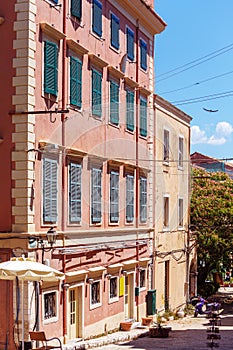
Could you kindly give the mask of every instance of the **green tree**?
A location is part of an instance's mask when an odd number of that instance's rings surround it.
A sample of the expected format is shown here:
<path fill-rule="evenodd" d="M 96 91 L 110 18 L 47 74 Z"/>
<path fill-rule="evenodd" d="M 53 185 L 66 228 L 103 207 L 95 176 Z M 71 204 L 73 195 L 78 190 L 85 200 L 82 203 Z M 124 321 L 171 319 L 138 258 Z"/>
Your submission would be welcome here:
<path fill-rule="evenodd" d="M 196 235 L 198 266 L 198 291 L 202 293 L 207 278 L 215 272 L 222 272 L 222 269 L 230 269 L 233 249 L 233 180 L 225 173 L 215 172 L 217 173 L 211 173 L 201 169 L 193 168 L 192 197 L 191 195 L 190 221 L 195 230 Z"/>

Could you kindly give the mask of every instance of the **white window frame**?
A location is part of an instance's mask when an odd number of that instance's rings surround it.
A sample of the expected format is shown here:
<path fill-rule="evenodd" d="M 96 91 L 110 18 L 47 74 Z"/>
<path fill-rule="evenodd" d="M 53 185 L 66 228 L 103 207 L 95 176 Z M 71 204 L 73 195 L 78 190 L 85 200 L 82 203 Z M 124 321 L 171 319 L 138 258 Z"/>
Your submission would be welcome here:
<path fill-rule="evenodd" d="M 147 268 L 143 267 L 140 267 L 140 272 L 139 272 L 141 275 L 141 272 L 145 272 L 145 275 L 144 286 L 141 287 L 140 284 L 140 275 L 139 278 L 139 283 L 140 291 L 146 290 L 146 286 L 147 276 Z"/>
<path fill-rule="evenodd" d="M 58 291 L 56 290 L 48 290 L 50 291 L 46 291 L 42 292 L 42 320 L 43 324 L 48 324 L 53 323 L 58 321 Z M 51 293 L 55 293 L 55 303 L 56 303 L 55 307 L 55 311 L 56 315 L 53 317 L 47 319 L 46 317 L 45 319 L 45 304 L 44 306 L 45 300 L 45 296 Z"/>
<path fill-rule="evenodd" d="M 113 276 L 109 279 L 108 283 L 109 281 L 109 303 L 113 303 L 118 301 L 119 299 L 119 277 L 117 276 Z M 116 290 L 117 294 L 116 292 L 117 295 L 115 297 L 111 298 L 110 293 L 110 288 L 111 280 L 114 280 L 112 279 L 116 279 Z"/>
<path fill-rule="evenodd" d="M 183 229 L 184 225 L 184 198 L 182 197 L 178 197 L 178 227 L 179 229 Z M 182 224 L 180 224 L 180 216 L 182 213 Z M 180 206 L 180 201 L 182 204 L 182 206 Z M 181 210 L 182 208 L 182 212 L 181 214 Z"/>
<path fill-rule="evenodd" d="M 170 222 L 170 195 L 168 194 L 164 194 L 163 197 L 163 230 L 165 231 L 169 230 Z M 168 201 L 168 206 L 165 213 L 165 201 Z M 165 224 L 165 219 L 167 224 L 166 226 Z M 166 214 L 166 219 L 165 217 Z"/>
<path fill-rule="evenodd" d="M 179 136 L 178 141 L 178 167 L 179 169 L 183 169 L 184 155 L 184 138 L 183 136 Z M 182 140 L 182 142 L 180 145 L 180 141 Z M 179 146 L 182 144 L 182 147 Z"/>
<path fill-rule="evenodd" d="M 170 154 L 169 148 L 170 140 L 170 131 L 168 129 L 164 128 L 163 133 L 163 161 L 165 164 L 169 164 Z M 168 140 L 168 143 L 167 141 L 165 145 L 165 141 L 167 140 Z M 167 138 L 165 137 L 167 134 Z M 165 149 L 166 147 L 166 151 Z"/>
<path fill-rule="evenodd" d="M 92 310 L 97 308 L 101 306 L 102 304 L 102 280 L 98 279 L 99 280 L 93 280 L 95 281 L 91 284 L 90 285 L 90 290 L 89 288 L 90 294 L 90 309 Z M 99 299 L 100 301 L 98 303 L 92 304 L 92 288 L 95 283 L 99 283 Z"/>

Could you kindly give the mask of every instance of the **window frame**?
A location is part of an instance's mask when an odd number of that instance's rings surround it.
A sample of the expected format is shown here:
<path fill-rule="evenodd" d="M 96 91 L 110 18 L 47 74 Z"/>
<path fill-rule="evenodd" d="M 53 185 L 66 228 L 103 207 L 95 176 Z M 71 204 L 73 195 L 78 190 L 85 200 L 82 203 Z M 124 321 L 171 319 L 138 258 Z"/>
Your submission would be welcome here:
<path fill-rule="evenodd" d="M 135 216 L 135 201 L 134 190 L 135 182 L 134 175 L 132 174 L 126 174 L 126 210 L 125 217 L 126 223 L 131 224 L 134 222 Z M 131 213 L 132 215 L 132 216 L 130 215 Z M 132 180 L 132 184 L 131 182 Z M 129 186 L 131 187 L 128 187 Z"/>
<path fill-rule="evenodd" d="M 134 109 L 135 95 L 134 91 L 129 89 L 126 89 L 126 129 L 129 131 L 133 132 L 135 128 L 135 111 Z"/>
<path fill-rule="evenodd" d="M 140 290 L 146 290 L 147 274 L 147 269 L 145 267 L 141 267 L 140 265 L 139 280 L 139 286 Z M 144 282 L 142 286 L 141 284 L 141 274 L 144 273 Z"/>
<path fill-rule="evenodd" d="M 56 97 L 58 96 L 58 57 L 59 49 L 58 44 L 52 41 L 48 40 L 44 40 L 44 67 L 43 84 L 43 88 L 44 94 L 50 94 Z"/>
<path fill-rule="evenodd" d="M 140 96 L 140 136 L 145 137 L 147 137 L 148 132 L 147 127 L 147 98 L 143 97 L 145 96 Z"/>
<path fill-rule="evenodd" d="M 163 229 L 164 231 L 169 230 L 170 222 L 169 223 L 170 217 L 170 195 L 168 194 L 164 194 L 163 197 Z"/>
<path fill-rule="evenodd" d="M 101 224 L 102 218 L 102 168 L 92 167 L 91 170 L 91 209 L 90 207 L 91 213 L 91 223 L 94 224 Z M 97 177 L 95 180 L 94 177 L 94 173 L 95 171 Z M 98 183 L 94 184 L 92 181 L 97 180 Z M 98 205 L 100 206 L 99 210 L 95 209 Z M 98 216 L 94 213 L 100 213 L 99 216 Z M 96 193 L 96 199 L 94 198 Z"/>
<path fill-rule="evenodd" d="M 82 16 L 82 0 L 70 0 L 70 11 L 71 15 L 79 20 L 81 20 Z"/>
<path fill-rule="evenodd" d="M 42 321 L 44 325 L 46 324 L 53 323 L 58 321 L 58 291 L 56 290 L 50 290 L 48 291 L 42 291 Z M 55 307 L 54 305 L 55 311 L 55 316 L 54 316 L 50 318 L 45 318 L 45 310 L 46 312 L 45 303 L 45 297 L 49 294 L 55 294 Z"/>
<path fill-rule="evenodd" d="M 135 38 L 134 31 L 130 28 L 127 25 L 126 30 L 126 49 L 127 57 L 130 61 L 134 61 L 135 55 L 135 51 L 134 44 Z"/>
<path fill-rule="evenodd" d="M 101 118 L 102 116 L 102 79 L 103 77 L 102 72 L 92 67 L 92 110 L 92 115 L 96 117 Z M 101 103 L 97 104 L 93 103 L 96 101 Z M 96 82 L 95 80 L 96 78 Z"/>
<path fill-rule="evenodd" d="M 99 37 L 102 37 L 102 13 L 103 5 L 101 1 L 97 0 L 93 0 L 92 3 L 92 32 Z"/>
<path fill-rule="evenodd" d="M 140 39 L 140 68 L 144 70 L 145 71 L 147 71 L 147 45 L 146 41 L 145 41 L 142 39 Z"/>
<path fill-rule="evenodd" d="M 140 219 L 140 223 L 146 223 L 147 221 L 147 197 L 148 193 L 147 188 L 147 177 L 143 176 L 140 176 L 139 180 L 140 182 L 140 195 L 139 199 L 140 203 L 139 207 L 140 209 L 140 216 L 139 214 Z"/>
<path fill-rule="evenodd" d="M 68 200 L 69 206 L 69 223 L 72 224 L 80 224 L 82 216 L 82 168 L 81 164 L 72 160 L 69 163 L 69 202 Z M 72 209 L 73 205 L 72 205 L 74 202 L 76 213 L 75 217 L 72 215 L 73 211 Z M 72 174 L 72 168 L 74 172 L 77 168 L 78 174 Z M 72 192 L 72 187 L 75 187 L 75 195 Z M 72 181 L 72 179 L 75 175 L 76 179 L 76 181 Z M 74 199 L 73 196 L 75 196 L 76 197 Z"/>
<path fill-rule="evenodd" d="M 184 227 L 184 198 L 182 197 L 178 197 L 178 228 L 180 229 Z M 182 206 L 181 204 L 182 202 Z"/>
<path fill-rule="evenodd" d="M 101 306 L 102 304 L 102 286 L 101 282 L 102 282 L 99 278 L 98 280 L 94 280 L 94 282 L 90 284 L 90 290 L 89 288 L 90 294 L 90 309 L 92 310 L 97 308 Z M 98 302 L 93 304 L 92 301 L 93 301 L 92 298 L 92 293 L 93 293 L 92 289 L 98 282 L 99 288 L 99 300 Z"/>
<path fill-rule="evenodd" d="M 179 136 L 178 141 L 178 167 L 179 169 L 183 169 L 184 157 L 184 138 L 183 136 Z"/>
<path fill-rule="evenodd" d="M 42 163 L 43 162 L 42 166 L 43 172 L 42 171 L 43 187 L 43 199 L 42 203 L 43 207 L 42 214 L 43 212 L 43 224 L 56 224 L 58 219 L 58 160 L 53 158 L 43 157 Z M 51 169 L 46 169 L 47 166 Z M 48 172 L 50 173 L 48 177 Z M 48 194 L 49 191 L 49 196 Z"/>
<path fill-rule="evenodd" d="M 109 99 L 110 103 L 110 123 L 116 126 L 120 125 L 119 124 L 119 93 L 120 87 L 119 83 L 112 79 L 110 79 L 109 93 L 110 97 Z"/>
<path fill-rule="evenodd" d="M 112 276 L 111 278 L 110 276 L 109 283 L 109 303 L 113 303 L 118 301 L 119 299 L 119 277 L 117 276 Z M 116 280 L 116 295 L 117 296 L 111 297 L 111 282 L 112 280 Z"/>
<path fill-rule="evenodd" d="M 169 151 L 170 145 L 169 147 L 170 141 L 170 133 L 168 129 L 164 129 L 163 132 L 163 162 L 168 164 L 169 163 L 170 155 L 170 149 Z"/>
<path fill-rule="evenodd" d="M 119 19 L 114 13 L 110 12 L 110 46 L 116 50 L 119 50 L 120 48 L 120 39 L 119 35 L 120 31 L 120 21 Z"/>
<path fill-rule="evenodd" d="M 115 223 L 119 223 L 119 204 L 120 192 L 119 194 L 120 188 L 119 189 L 120 176 L 119 171 L 113 170 L 111 170 L 110 173 L 110 182 L 109 180 L 110 187 L 110 191 L 109 206 L 110 204 L 109 217 L 110 223 L 117 224 Z M 117 200 L 116 198 L 117 196 Z"/>
<path fill-rule="evenodd" d="M 81 60 L 73 55 L 70 55 L 70 103 L 71 105 L 80 109 L 81 109 L 82 105 L 82 64 L 83 64 Z M 75 77 L 73 77 L 71 73 L 72 73 L 73 68 L 72 67 L 72 61 L 74 65 L 75 63 Z M 73 86 L 71 85 L 75 85 L 75 90 L 76 96 L 74 97 L 72 97 Z"/>

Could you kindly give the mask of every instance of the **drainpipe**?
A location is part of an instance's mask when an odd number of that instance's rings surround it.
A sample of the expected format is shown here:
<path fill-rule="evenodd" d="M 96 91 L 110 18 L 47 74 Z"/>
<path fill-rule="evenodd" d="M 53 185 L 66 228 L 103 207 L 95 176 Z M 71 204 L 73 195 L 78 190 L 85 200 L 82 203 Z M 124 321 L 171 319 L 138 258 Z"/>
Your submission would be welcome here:
<path fill-rule="evenodd" d="M 186 240 L 186 287 L 187 285 L 186 292 L 186 303 L 190 302 L 189 301 L 189 296 L 190 290 L 189 279 L 190 271 L 189 273 L 190 257 L 190 198 L 191 200 L 190 193 L 191 189 L 190 188 L 190 166 L 191 166 L 189 162 L 188 165 L 189 168 L 188 175 L 189 173 L 188 182 L 188 225 L 186 235 L 187 235 Z M 190 155 L 190 128 L 189 126 L 188 135 L 188 155 Z"/>
<path fill-rule="evenodd" d="M 61 197 L 62 203 L 61 228 L 63 235 L 62 240 L 63 238 L 63 248 L 65 245 L 65 239 L 64 235 L 65 227 L 65 188 L 66 170 L 65 163 L 66 159 L 64 150 L 66 145 L 65 136 L 65 124 L 66 118 L 64 112 L 61 115 L 61 123 L 62 153 L 62 199 Z M 66 36 L 67 1 L 68 0 L 63 0 L 63 33 L 65 34 L 65 38 L 63 40 L 62 66 L 62 109 L 65 110 L 66 106 L 67 91 L 66 70 L 66 57 L 67 53 Z M 67 341 L 67 292 L 66 288 L 63 288 L 63 333 L 64 345 Z M 66 265 L 65 263 L 66 259 L 66 255 L 63 255 L 63 272 L 66 273 Z M 65 284 L 65 279 L 64 282 Z"/>
<path fill-rule="evenodd" d="M 136 136 L 135 134 L 136 142 L 136 151 L 135 149 L 136 155 L 136 189 L 135 187 L 136 195 L 136 206 L 135 204 L 136 219 L 135 224 L 136 222 L 136 260 L 140 260 L 139 259 L 138 230 L 139 224 L 139 163 L 139 158 L 138 160 L 139 154 L 139 149 L 138 151 L 139 145 L 138 146 L 139 140 L 139 126 L 140 128 L 139 121 L 139 90 L 140 89 L 136 88 Z M 139 66 L 138 62 L 139 58 L 139 47 L 138 43 L 139 37 L 138 33 L 139 31 L 139 21 L 137 18 L 136 25 L 136 61 L 135 66 L 136 64 L 136 83 L 138 83 L 139 78 L 138 69 L 139 71 Z M 137 317 L 137 321 L 139 321 L 139 295 L 137 295 L 136 298 Z M 140 273 L 138 268 L 137 267 L 136 276 L 136 282 L 137 288 L 139 285 L 139 279 L 140 281 L 139 275 Z"/>

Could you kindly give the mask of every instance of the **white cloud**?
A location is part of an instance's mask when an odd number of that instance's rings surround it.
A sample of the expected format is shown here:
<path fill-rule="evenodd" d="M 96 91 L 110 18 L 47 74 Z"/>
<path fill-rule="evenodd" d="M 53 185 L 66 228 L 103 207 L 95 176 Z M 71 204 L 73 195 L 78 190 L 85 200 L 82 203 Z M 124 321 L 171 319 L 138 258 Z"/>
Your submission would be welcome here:
<path fill-rule="evenodd" d="M 226 141 L 227 140 L 223 137 L 217 137 L 214 135 L 213 135 L 208 139 L 207 143 L 213 145 L 221 145 L 225 143 Z"/>
<path fill-rule="evenodd" d="M 216 126 L 216 132 L 217 134 L 222 136 L 225 137 L 230 136 L 233 132 L 233 128 L 231 124 L 225 121 L 221 122 L 218 122 Z"/>
<path fill-rule="evenodd" d="M 206 143 L 207 141 L 207 137 L 205 133 L 205 131 L 202 131 L 199 126 L 195 125 L 191 127 L 191 143 L 193 144 Z"/>

